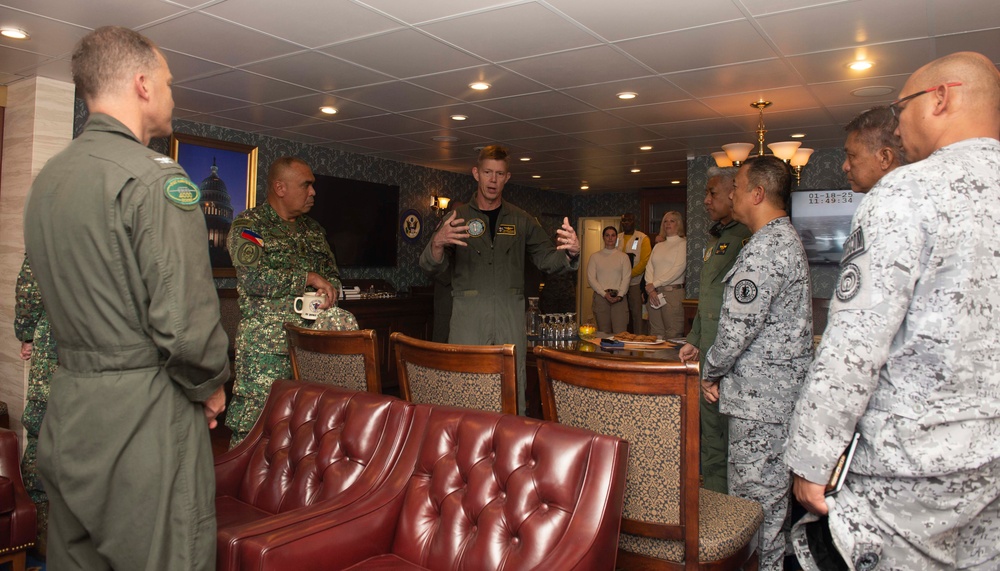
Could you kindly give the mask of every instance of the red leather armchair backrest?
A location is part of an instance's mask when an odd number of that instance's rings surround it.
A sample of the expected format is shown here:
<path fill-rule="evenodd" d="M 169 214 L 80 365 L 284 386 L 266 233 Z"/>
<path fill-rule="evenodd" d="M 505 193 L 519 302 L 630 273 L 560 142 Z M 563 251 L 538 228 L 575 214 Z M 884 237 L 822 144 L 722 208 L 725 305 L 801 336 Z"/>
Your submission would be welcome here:
<path fill-rule="evenodd" d="M 336 496 L 356 483 L 370 465 L 387 472 L 393 458 L 381 457 L 398 451 L 393 448 L 379 445 L 396 437 L 393 432 L 400 429 L 399 417 L 409 405 L 401 401 L 370 393 L 349 391 L 337 387 L 279 381 L 275 385 L 270 408 L 266 410 L 267 418 L 240 485 L 238 499 L 270 513 L 279 513 L 307 506 Z"/>
<path fill-rule="evenodd" d="M 482 411 L 419 405 L 410 437 L 423 440 L 404 500 L 392 549 L 395 554 L 421 566 L 432 568 L 490 569 L 567 568 L 613 568 L 622 498 L 627 457 L 627 442 L 554 423 Z M 570 542 L 574 564 L 566 565 L 565 558 L 546 565 L 560 549 L 564 551 Z M 412 434 L 422 428 L 423 435 Z"/>

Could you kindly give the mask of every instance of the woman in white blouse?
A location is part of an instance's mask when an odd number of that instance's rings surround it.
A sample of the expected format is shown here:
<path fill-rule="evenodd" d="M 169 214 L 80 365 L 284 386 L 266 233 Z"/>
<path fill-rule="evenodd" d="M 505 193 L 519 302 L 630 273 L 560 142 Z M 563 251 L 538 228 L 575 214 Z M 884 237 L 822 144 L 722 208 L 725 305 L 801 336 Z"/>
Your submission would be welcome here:
<path fill-rule="evenodd" d="M 647 308 L 650 324 L 651 334 L 667 339 L 682 336 L 684 326 L 684 284 L 686 265 L 686 236 L 682 215 L 674 210 L 664 214 L 661 225 L 661 233 L 666 235 L 665 240 L 656 244 L 652 251 L 645 270 L 646 291 L 649 297 Z M 658 295 L 662 295 L 663 304 L 656 308 L 652 307 L 658 304 Z"/>
<path fill-rule="evenodd" d="M 618 233 L 615 227 L 609 225 L 603 231 L 604 248 L 592 254 L 588 261 L 587 274 L 589 284 L 594 291 L 592 308 L 597 322 L 598 331 L 610 333 L 626 332 L 628 321 L 628 306 L 623 302 L 623 297 L 628 291 L 631 274 L 631 266 L 628 256 L 617 248 Z"/>

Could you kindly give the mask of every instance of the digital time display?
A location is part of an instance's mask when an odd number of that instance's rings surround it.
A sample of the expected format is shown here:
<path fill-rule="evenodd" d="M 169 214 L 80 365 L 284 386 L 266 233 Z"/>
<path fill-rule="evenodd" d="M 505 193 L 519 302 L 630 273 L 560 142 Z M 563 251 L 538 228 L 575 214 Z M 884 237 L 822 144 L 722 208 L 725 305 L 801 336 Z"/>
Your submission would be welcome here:
<path fill-rule="evenodd" d="M 837 192 L 826 191 L 822 192 L 808 192 L 807 203 L 810 205 L 835 204 L 852 204 L 854 201 L 854 193 L 851 191 L 845 191 Z"/>

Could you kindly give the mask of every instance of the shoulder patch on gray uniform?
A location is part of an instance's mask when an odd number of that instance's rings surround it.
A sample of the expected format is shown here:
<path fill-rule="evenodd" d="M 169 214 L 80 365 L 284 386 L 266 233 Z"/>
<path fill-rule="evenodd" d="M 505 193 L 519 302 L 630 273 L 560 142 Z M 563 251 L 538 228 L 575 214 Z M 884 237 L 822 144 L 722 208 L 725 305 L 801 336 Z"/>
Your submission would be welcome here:
<path fill-rule="evenodd" d="M 844 251 L 840 264 L 844 264 L 855 258 L 866 251 L 866 247 L 861 226 L 854 230 L 844 243 L 843 249 Z"/>
<path fill-rule="evenodd" d="M 200 189 L 185 177 L 179 176 L 175 176 L 167 180 L 164 185 L 164 193 L 167 199 L 176 206 L 184 210 L 194 210 L 197 206 L 200 200 Z"/>
<path fill-rule="evenodd" d="M 758 292 L 757 286 L 751 279 L 741 279 L 734 287 L 734 297 L 736 301 L 742 304 L 750 303 L 756 299 Z"/>
<path fill-rule="evenodd" d="M 836 295 L 839 300 L 843 302 L 849 301 L 857 295 L 861 287 L 862 275 L 859 267 L 851 262 L 842 267 L 840 278 L 836 290 Z"/>

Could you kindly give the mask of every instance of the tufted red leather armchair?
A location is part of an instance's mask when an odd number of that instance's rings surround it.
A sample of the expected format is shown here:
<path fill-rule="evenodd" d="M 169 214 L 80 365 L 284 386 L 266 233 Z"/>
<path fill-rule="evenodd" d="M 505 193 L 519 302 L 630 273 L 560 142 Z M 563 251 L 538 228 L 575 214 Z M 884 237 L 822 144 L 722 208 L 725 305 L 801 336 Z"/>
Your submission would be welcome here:
<path fill-rule="evenodd" d="M 255 555 L 245 547 L 250 539 L 259 539 L 262 544 L 286 527 L 322 516 L 370 494 L 387 478 L 402 449 L 412 417 L 412 406 L 395 398 L 343 389 L 335 386 L 276 380 L 260 419 L 240 446 L 216 458 L 217 570 L 250 569 L 243 557 Z"/>
<path fill-rule="evenodd" d="M 27 549 L 33 546 L 36 538 L 36 508 L 23 485 L 20 469 L 19 452 L 16 434 L 10 430 L 0 427 L 0 565 L 11 561 L 13 570 L 24 571 Z"/>
<path fill-rule="evenodd" d="M 365 569 L 564 570 L 614 569 L 625 482 L 628 446 L 624 440 L 549 422 L 491 412 L 416 404 L 410 434 L 399 461 L 385 483 L 376 492 L 336 512 L 285 529 L 279 536 L 249 538 L 244 563 L 247 569 Z"/>

